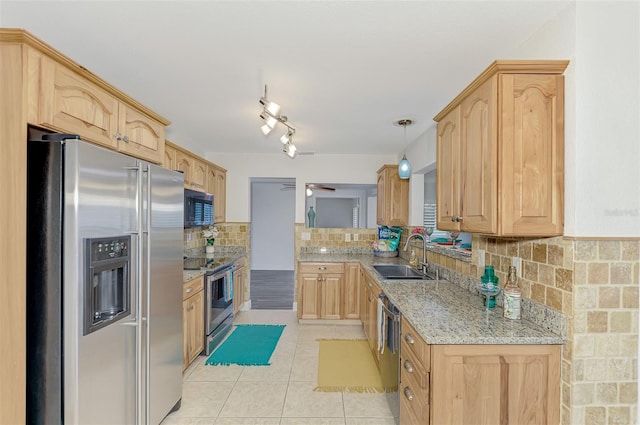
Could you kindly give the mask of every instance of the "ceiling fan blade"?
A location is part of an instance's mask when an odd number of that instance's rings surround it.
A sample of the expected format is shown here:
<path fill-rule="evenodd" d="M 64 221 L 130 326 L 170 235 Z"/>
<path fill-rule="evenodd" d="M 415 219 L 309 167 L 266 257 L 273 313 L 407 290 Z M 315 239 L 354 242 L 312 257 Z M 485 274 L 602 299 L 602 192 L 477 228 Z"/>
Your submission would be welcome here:
<path fill-rule="evenodd" d="M 309 185 L 316 189 L 323 190 L 335 191 L 336 189 L 332 187 L 323 185 Z"/>

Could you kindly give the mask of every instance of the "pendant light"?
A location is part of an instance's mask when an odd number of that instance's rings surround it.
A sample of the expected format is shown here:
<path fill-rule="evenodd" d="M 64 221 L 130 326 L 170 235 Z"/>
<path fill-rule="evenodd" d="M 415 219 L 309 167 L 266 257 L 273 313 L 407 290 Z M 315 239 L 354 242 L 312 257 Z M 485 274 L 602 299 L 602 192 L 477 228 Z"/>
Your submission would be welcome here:
<path fill-rule="evenodd" d="M 406 159 L 406 152 L 398 165 L 398 172 L 400 179 L 409 179 L 411 174 L 411 167 L 410 162 Z M 394 124 L 404 127 L 404 134 L 405 150 L 407 145 L 406 136 L 406 126 L 413 124 L 412 120 L 408 119 L 401 119 Z"/>

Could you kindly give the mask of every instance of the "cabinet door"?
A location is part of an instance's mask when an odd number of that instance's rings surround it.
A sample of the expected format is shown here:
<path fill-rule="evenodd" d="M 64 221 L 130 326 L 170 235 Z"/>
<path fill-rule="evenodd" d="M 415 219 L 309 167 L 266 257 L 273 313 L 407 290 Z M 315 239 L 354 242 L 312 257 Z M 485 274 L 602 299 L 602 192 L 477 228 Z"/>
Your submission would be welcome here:
<path fill-rule="evenodd" d="M 377 225 L 384 225 L 386 220 L 385 211 L 386 202 L 385 189 L 385 176 L 382 172 L 377 175 Z"/>
<path fill-rule="evenodd" d="M 216 223 L 224 223 L 226 220 L 226 170 L 218 169 L 216 173 L 215 180 L 214 212 L 214 219 Z"/>
<path fill-rule="evenodd" d="M 360 275 L 360 268 L 359 263 L 347 263 L 345 269 L 345 276 L 342 295 L 343 303 L 343 318 L 348 319 L 359 319 L 360 308 L 360 299 L 359 295 L 360 283 L 359 279 Z"/>
<path fill-rule="evenodd" d="M 432 423 L 445 425 L 469 423 L 488 425 L 503 423 L 514 424 L 560 424 L 559 412 L 560 390 L 560 346 L 537 345 L 432 345 L 432 357 L 431 388 L 438 389 L 431 392 Z"/>
<path fill-rule="evenodd" d="M 496 121 L 497 91 L 497 75 L 488 80 L 472 93 L 460 105 L 461 139 L 461 151 L 459 156 L 462 180 L 460 186 L 462 201 L 462 222 L 460 226 L 462 231 L 491 234 L 497 232 L 497 125 Z"/>
<path fill-rule="evenodd" d="M 115 139 L 118 123 L 118 100 L 106 92 L 65 67 L 45 58 L 42 63 L 39 103 L 40 107 L 40 118 L 38 124 L 66 133 L 79 134 L 83 139 L 97 143 L 113 150 L 117 150 L 119 142 Z"/>
<path fill-rule="evenodd" d="M 190 298 L 191 304 L 192 305 L 190 326 L 192 330 L 191 334 L 190 363 L 197 358 L 197 357 L 204 349 L 204 291 L 200 291 Z"/>
<path fill-rule="evenodd" d="M 564 127 L 563 123 L 564 105 L 564 77 L 560 75 L 502 75 L 500 82 L 500 100 L 502 105 L 501 128 L 501 145 L 500 162 L 502 195 L 500 203 L 502 234 L 509 235 L 531 235 L 550 236 L 563 234 L 564 148 Z"/>
<path fill-rule="evenodd" d="M 120 102 L 119 107 L 119 120 L 118 131 L 122 137 L 119 143 L 118 149 L 123 153 L 155 163 L 162 163 L 164 156 L 165 134 L 165 127 L 160 123 L 151 119 L 138 111 Z"/>
<path fill-rule="evenodd" d="M 205 191 L 206 178 L 207 174 L 207 165 L 203 162 L 196 158 L 191 159 L 192 166 L 190 178 L 190 189 L 200 191 Z"/>
<path fill-rule="evenodd" d="M 233 284 L 234 288 L 233 299 L 233 309 L 235 314 L 239 311 L 244 303 L 244 291 L 246 279 L 246 267 L 242 267 L 237 269 L 233 273 Z"/>
<path fill-rule="evenodd" d="M 169 145 L 165 145 L 165 146 L 164 152 L 163 167 L 169 170 L 175 170 L 176 168 L 176 160 L 177 150 L 171 146 Z"/>
<path fill-rule="evenodd" d="M 408 221 L 408 199 L 409 179 L 401 179 L 397 171 L 397 168 L 390 168 L 385 170 L 386 174 L 385 183 L 388 196 L 387 201 L 387 215 L 386 220 L 388 226 L 405 226 Z"/>
<path fill-rule="evenodd" d="M 184 187 L 192 190 L 191 181 L 191 176 L 193 168 L 193 159 L 191 156 L 180 150 L 177 150 L 176 155 L 176 160 L 175 169 L 182 172 L 184 176 Z"/>
<path fill-rule="evenodd" d="M 320 319 L 319 302 L 319 292 L 320 276 L 317 274 L 301 274 L 299 280 L 299 289 L 300 291 L 298 309 L 298 319 Z"/>
<path fill-rule="evenodd" d="M 191 337 L 190 328 L 190 308 L 191 304 L 188 298 L 183 301 L 183 339 L 182 362 L 182 367 L 183 371 L 188 367 L 190 363 L 189 359 L 190 355 L 190 335 Z"/>
<path fill-rule="evenodd" d="M 460 108 L 456 107 L 437 124 L 437 168 L 436 172 L 437 184 L 437 228 L 441 230 L 460 230 L 459 222 L 454 222 L 453 217 L 462 214 L 460 203 L 460 165 L 459 161 L 460 153 Z"/>
<path fill-rule="evenodd" d="M 343 274 L 322 274 L 320 277 L 320 318 L 325 319 L 341 319 L 341 312 L 342 300 L 341 295 L 343 283 Z"/>
<path fill-rule="evenodd" d="M 217 223 L 223 223 L 226 219 L 226 171 L 218 167 L 211 165 L 207 165 L 206 186 L 206 192 L 214 195 L 214 221 Z"/>

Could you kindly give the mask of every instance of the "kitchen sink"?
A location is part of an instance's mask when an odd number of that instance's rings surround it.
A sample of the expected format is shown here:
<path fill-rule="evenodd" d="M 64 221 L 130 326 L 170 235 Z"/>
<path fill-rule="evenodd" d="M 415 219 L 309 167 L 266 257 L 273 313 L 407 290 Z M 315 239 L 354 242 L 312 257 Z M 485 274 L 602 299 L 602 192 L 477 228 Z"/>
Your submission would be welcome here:
<path fill-rule="evenodd" d="M 409 279 L 418 280 L 435 280 L 435 276 L 428 273 L 424 275 L 421 271 L 417 270 L 410 266 L 406 265 L 373 265 L 374 270 L 385 280 L 405 280 Z"/>

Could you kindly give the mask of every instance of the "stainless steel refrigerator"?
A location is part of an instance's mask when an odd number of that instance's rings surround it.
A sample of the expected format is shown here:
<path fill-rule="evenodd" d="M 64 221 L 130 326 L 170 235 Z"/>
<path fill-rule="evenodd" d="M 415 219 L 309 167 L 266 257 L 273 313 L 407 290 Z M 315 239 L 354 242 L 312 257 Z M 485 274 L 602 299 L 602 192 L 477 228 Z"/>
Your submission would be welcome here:
<path fill-rule="evenodd" d="M 34 424 L 158 424 L 171 411 L 180 407 L 182 392 L 182 281 L 183 245 L 183 178 L 181 174 L 81 141 L 77 136 L 51 134 L 46 141 L 28 142 L 27 245 L 27 421 Z"/>

